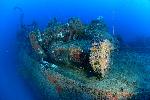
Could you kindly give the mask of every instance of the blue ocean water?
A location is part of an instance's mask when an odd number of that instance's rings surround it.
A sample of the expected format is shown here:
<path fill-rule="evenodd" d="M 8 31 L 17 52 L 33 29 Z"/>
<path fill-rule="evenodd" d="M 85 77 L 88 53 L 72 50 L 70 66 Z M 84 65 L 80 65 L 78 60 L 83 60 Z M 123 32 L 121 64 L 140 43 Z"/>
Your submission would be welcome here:
<path fill-rule="evenodd" d="M 45 27 L 50 18 L 55 17 L 61 20 L 65 20 L 69 17 L 75 16 L 80 18 L 83 21 L 87 23 L 91 20 L 96 18 L 99 16 L 103 16 L 108 26 L 111 33 L 113 33 L 113 26 L 114 28 L 115 34 L 120 34 L 125 42 L 133 41 L 137 38 L 142 37 L 150 37 L 150 0 L 1 0 L 0 3 L 0 100 L 35 100 L 35 94 L 31 91 L 18 74 L 16 68 L 17 64 L 16 57 L 16 33 L 19 27 L 20 19 L 20 15 L 23 11 L 24 15 L 24 24 L 30 24 L 33 20 L 37 21 L 40 27 Z M 14 9 L 17 7 L 23 10 Z"/>

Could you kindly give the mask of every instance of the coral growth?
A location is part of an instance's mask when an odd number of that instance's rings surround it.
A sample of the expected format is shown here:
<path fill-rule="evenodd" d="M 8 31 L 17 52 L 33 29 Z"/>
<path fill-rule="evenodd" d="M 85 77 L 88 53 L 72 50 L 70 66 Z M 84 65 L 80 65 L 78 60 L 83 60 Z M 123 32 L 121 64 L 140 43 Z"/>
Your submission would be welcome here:
<path fill-rule="evenodd" d="M 102 77 L 104 76 L 106 71 L 108 68 L 110 62 L 110 58 L 111 52 L 113 49 L 113 45 L 109 40 L 105 39 L 105 40 L 99 43 L 94 42 L 92 45 L 91 49 L 90 49 L 91 51 L 90 56 L 89 60 L 90 58 L 90 63 L 94 71 L 95 72 L 102 75 Z"/>
<path fill-rule="evenodd" d="M 74 66 L 77 68 L 82 68 L 88 72 L 92 72 L 92 73 L 104 76 L 105 72 L 105 71 L 108 67 L 110 62 L 110 56 L 112 48 L 112 44 L 114 43 L 113 38 L 107 31 L 107 28 L 102 17 L 100 17 L 97 19 L 90 22 L 92 23 L 88 24 L 83 24 L 79 18 L 72 18 L 68 19 L 67 23 L 61 23 L 56 20 L 56 18 L 52 19 L 48 24 L 48 25 L 44 30 L 42 33 L 36 24 L 35 27 L 29 34 L 30 42 L 36 54 L 40 55 L 41 59 L 44 58 L 48 61 L 47 62 L 53 63 L 57 65 L 66 66 Z M 90 42 L 94 40 L 103 40 L 102 42 L 98 43 L 94 42 L 94 44 L 90 44 L 92 43 Z M 90 51 L 89 53 L 91 45 L 93 45 L 91 49 L 91 53 Z M 89 58 L 90 59 L 90 63 L 89 60 Z M 89 57 L 90 54 L 90 58 Z"/>
<path fill-rule="evenodd" d="M 80 59 L 81 52 L 81 49 L 79 48 L 70 48 L 70 52 L 71 60 L 75 61 L 76 62 L 80 62 L 81 57 Z"/>
<path fill-rule="evenodd" d="M 42 57 L 46 56 L 45 55 L 44 51 L 38 41 L 37 36 L 36 38 L 36 33 L 35 32 L 31 32 L 29 35 L 30 42 L 32 47 L 36 53 Z"/>
<path fill-rule="evenodd" d="M 80 100 L 84 99 L 97 100 L 119 100 L 138 99 L 138 98 L 142 99 L 150 95 L 149 91 L 149 71 L 150 55 L 148 49 L 144 50 L 143 48 L 131 48 L 130 46 L 135 47 L 136 45 L 130 43 L 128 48 L 124 48 L 124 46 L 118 50 L 120 52 L 111 52 L 117 49 L 119 44 L 117 40 L 121 41 L 120 37 L 113 36 L 109 33 L 102 17 L 100 17 L 97 19 L 90 22 L 92 23 L 86 24 L 82 23 L 78 18 L 72 18 L 67 21 L 67 23 L 59 23 L 55 18 L 49 22 L 47 27 L 43 30 L 38 27 L 36 23 L 22 27 L 21 31 L 18 35 L 19 39 L 19 50 L 18 58 L 20 63 L 18 65 L 23 67 L 23 73 L 31 79 L 34 80 L 39 89 L 44 96 L 52 97 L 53 91 L 53 87 L 60 98 L 53 100 L 58 100 L 60 99 L 65 100 L 76 99 Z M 100 81 L 96 79 L 106 76 L 108 77 Z M 111 68 L 108 75 L 106 75 L 108 68 Z M 47 99 L 47 97 L 41 100 L 50 100 L 53 98 Z M 111 63 L 113 60 L 113 64 Z"/>

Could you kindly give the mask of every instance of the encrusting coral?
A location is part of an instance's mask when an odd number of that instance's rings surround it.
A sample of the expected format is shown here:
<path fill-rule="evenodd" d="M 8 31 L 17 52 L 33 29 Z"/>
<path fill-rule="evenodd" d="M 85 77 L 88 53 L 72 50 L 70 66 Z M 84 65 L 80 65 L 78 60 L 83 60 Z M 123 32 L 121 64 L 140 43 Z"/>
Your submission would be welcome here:
<path fill-rule="evenodd" d="M 111 52 L 114 48 L 113 49 L 113 44 L 108 40 L 107 39 L 103 40 L 104 41 L 97 43 L 95 41 L 92 45 L 92 46 L 90 50 L 91 50 L 89 60 L 90 58 L 90 63 L 92 67 L 92 68 L 94 71 L 95 72 L 99 74 L 101 74 L 102 78 L 104 76 L 109 66 L 110 62 L 110 58 Z"/>
<path fill-rule="evenodd" d="M 106 23 L 105 25 L 104 21 L 101 17 L 97 19 L 90 22 L 92 23 L 86 24 L 82 23 L 79 18 L 70 18 L 67 23 L 61 23 L 54 19 L 49 22 L 47 27 L 43 30 L 45 31 L 40 31 L 39 27 L 36 26 L 33 30 L 29 32 L 29 35 L 30 43 L 35 53 L 41 57 L 41 59 L 45 59 L 48 62 L 53 63 L 57 65 L 64 66 L 72 66 L 78 68 L 84 69 L 90 75 L 96 75 L 102 77 L 105 75 L 106 70 L 107 70 L 110 63 L 110 58 L 111 52 L 113 49 L 114 42 L 112 37 L 107 30 Z M 97 40 L 101 42 L 95 42 L 91 45 L 91 41 L 95 40 L 99 39 Z"/>

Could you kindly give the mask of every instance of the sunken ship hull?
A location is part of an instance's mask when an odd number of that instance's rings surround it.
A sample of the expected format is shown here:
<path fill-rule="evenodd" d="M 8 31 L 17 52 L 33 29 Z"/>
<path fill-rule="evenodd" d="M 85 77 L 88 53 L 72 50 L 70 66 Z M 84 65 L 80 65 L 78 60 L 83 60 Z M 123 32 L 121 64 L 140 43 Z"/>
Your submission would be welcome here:
<path fill-rule="evenodd" d="M 19 51 L 18 56 L 20 63 L 21 69 L 22 74 L 26 77 L 24 78 L 30 82 L 28 83 L 38 87 L 39 92 L 38 99 L 51 100 L 51 99 L 60 100 L 69 100 L 73 98 L 76 100 L 83 100 L 81 99 L 90 100 L 123 100 L 132 99 L 147 98 L 150 94 L 148 91 L 144 91 L 143 92 L 141 82 L 137 81 L 148 75 L 147 73 L 141 74 L 142 70 L 136 66 L 141 66 L 143 63 L 140 57 L 142 57 L 146 59 L 150 59 L 149 56 L 145 56 L 139 53 L 134 51 L 130 48 L 119 49 L 119 43 L 116 38 L 109 33 L 102 17 L 97 18 L 99 19 L 94 20 L 89 24 L 84 24 L 77 18 L 70 18 L 67 23 L 59 23 L 55 18 L 49 22 L 47 28 L 43 31 L 40 30 L 38 26 L 34 23 L 29 27 L 24 26 L 18 34 L 26 34 L 26 36 L 18 42 Z"/>

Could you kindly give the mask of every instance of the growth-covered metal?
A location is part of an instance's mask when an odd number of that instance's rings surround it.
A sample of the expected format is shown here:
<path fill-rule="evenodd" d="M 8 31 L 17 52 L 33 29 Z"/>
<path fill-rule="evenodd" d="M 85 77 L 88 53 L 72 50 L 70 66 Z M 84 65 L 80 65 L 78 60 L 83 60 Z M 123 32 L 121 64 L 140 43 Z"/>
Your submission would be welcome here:
<path fill-rule="evenodd" d="M 37 86 L 42 96 L 40 100 L 71 100 L 69 99 L 78 100 L 125 100 L 130 99 L 132 100 L 140 98 L 147 98 L 150 93 L 147 91 L 150 87 L 147 83 L 148 83 L 149 78 L 145 77 L 150 75 L 147 70 L 143 74 L 143 67 L 150 66 L 143 62 L 144 59 L 150 64 L 150 58 L 149 53 L 145 55 L 134 51 L 135 50 L 119 43 L 120 37 L 113 36 L 109 32 L 107 27 L 104 21 L 103 17 L 99 17 L 87 24 L 83 23 L 79 18 L 72 17 L 74 18 L 70 18 L 65 22 L 61 23 L 55 18 L 49 21 L 46 28 L 42 29 L 34 22 L 30 25 L 22 25 L 21 29 L 18 33 L 18 56 L 22 70 L 23 75 L 28 79 L 32 80 L 31 84 Z M 147 89 L 143 90 L 143 85 L 147 85 Z M 143 82 L 139 81 L 143 79 Z M 141 94 L 145 92 L 145 95 Z"/>
<path fill-rule="evenodd" d="M 49 22 L 47 28 L 43 31 L 45 32 L 41 32 L 39 28 L 37 28 L 33 30 L 29 33 L 30 42 L 33 49 L 41 58 L 42 59 L 46 59 L 49 63 L 53 63 L 57 65 L 68 67 L 72 67 L 81 68 L 85 70 L 89 73 L 93 73 L 94 74 L 100 78 L 105 76 L 105 72 L 108 68 L 110 64 L 111 60 L 111 54 L 114 48 L 114 38 L 110 35 L 112 34 L 108 33 L 107 28 L 104 22 L 102 17 L 97 18 L 99 19 L 94 20 L 89 24 L 85 24 L 80 21 L 79 18 L 70 18 L 66 23 L 62 23 L 58 22 L 55 18 Z"/>

